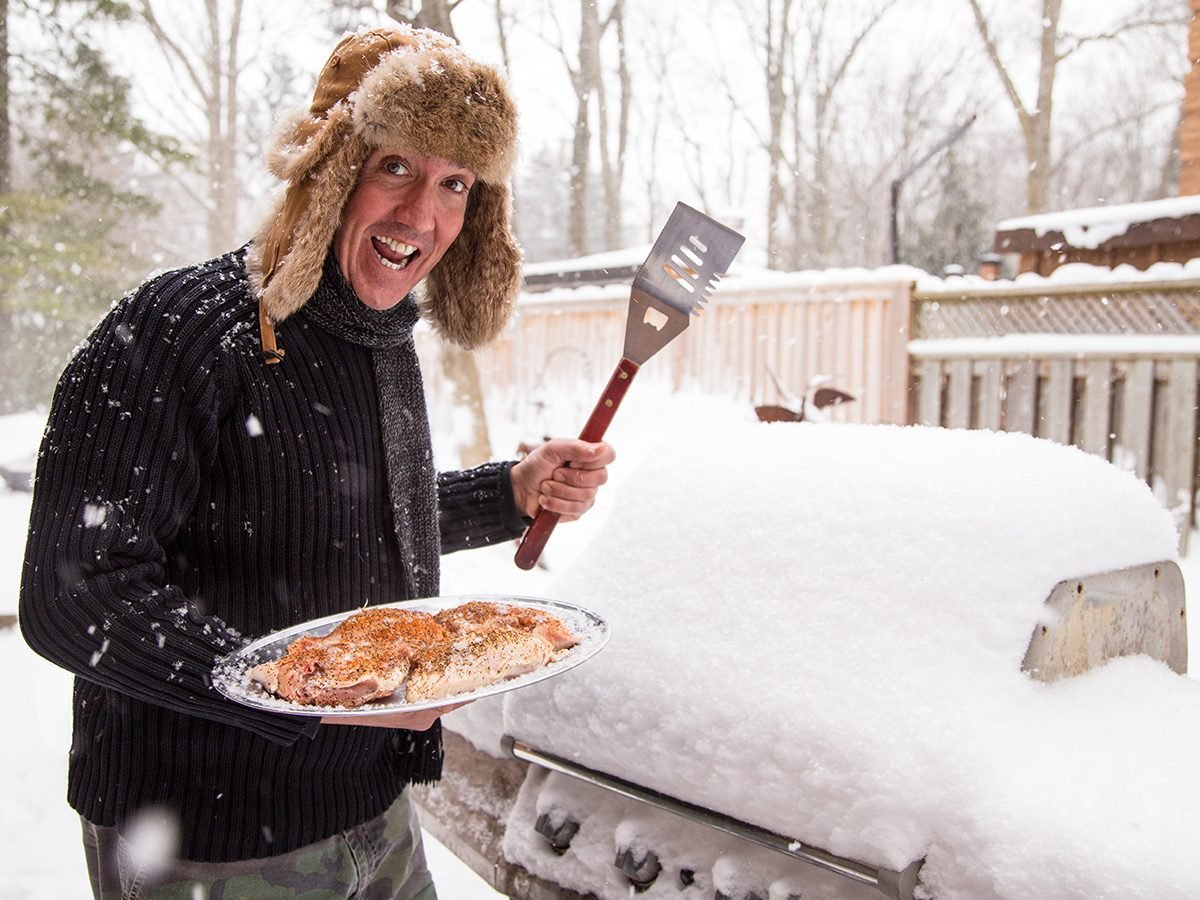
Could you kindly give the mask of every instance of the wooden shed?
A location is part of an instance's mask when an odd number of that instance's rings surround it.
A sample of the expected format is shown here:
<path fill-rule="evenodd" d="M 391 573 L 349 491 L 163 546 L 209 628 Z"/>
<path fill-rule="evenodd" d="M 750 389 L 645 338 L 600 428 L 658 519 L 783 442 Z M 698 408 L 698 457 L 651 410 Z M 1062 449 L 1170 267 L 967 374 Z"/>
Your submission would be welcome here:
<path fill-rule="evenodd" d="M 1184 96 L 1181 103 L 1178 195 L 1174 197 L 1129 204 L 1069 210 L 1010 219 L 998 224 L 993 247 L 1000 254 L 1019 254 L 1018 272 L 1047 275 L 1063 264 L 1079 262 L 1112 268 L 1125 263 L 1143 271 L 1158 262 L 1185 262 L 1200 256 L 1200 0 L 1188 0 L 1191 16 L 1188 35 L 1188 58 L 1191 64 L 1184 83 Z"/>
<path fill-rule="evenodd" d="M 1019 254 L 1018 272 L 1047 275 L 1066 263 L 1085 263 L 1112 268 L 1125 263 L 1143 271 L 1156 262 L 1185 262 L 1200 256 L 1200 194 L 1143 202 L 1063 211 L 1010 219 L 998 223 L 993 249 L 1002 254 Z"/>

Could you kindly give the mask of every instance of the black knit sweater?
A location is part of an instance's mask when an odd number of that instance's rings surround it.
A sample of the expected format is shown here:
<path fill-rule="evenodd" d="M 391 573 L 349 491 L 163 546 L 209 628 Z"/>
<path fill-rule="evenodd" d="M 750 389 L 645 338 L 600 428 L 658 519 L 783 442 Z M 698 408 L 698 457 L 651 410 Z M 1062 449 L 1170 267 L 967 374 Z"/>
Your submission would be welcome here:
<path fill-rule="evenodd" d="M 307 620 L 368 604 L 405 599 L 402 562 L 392 524 L 370 350 L 331 336 L 300 312 L 278 327 L 287 356 L 278 366 L 262 364 L 256 314 L 240 251 L 153 280 L 115 306 L 64 371 L 53 403 L 38 465 L 20 603 L 21 630 L 35 651 L 76 674 L 68 798 L 75 810 L 99 825 L 119 825 L 146 805 L 166 806 L 180 817 L 183 859 L 225 861 L 281 854 L 361 822 L 385 810 L 407 783 L 437 779 L 441 762 L 440 729 L 422 733 L 354 726 L 320 726 L 316 719 L 265 713 L 228 701 L 210 686 L 213 661 L 252 638 Z M 442 474 L 438 487 L 443 552 L 510 539 L 524 528 L 513 503 L 507 464 L 492 464 L 470 472 Z"/>

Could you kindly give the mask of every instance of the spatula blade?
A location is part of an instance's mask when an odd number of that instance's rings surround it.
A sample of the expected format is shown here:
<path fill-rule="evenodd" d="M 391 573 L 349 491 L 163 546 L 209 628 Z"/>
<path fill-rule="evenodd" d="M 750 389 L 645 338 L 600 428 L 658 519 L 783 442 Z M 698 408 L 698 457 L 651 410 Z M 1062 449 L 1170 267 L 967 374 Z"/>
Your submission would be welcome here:
<path fill-rule="evenodd" d="M 677 204 L 633 282 L 625 335 L 624 356 L 640 366 L 686 329 L 692 315 L 698 315 L 721 277 L 725 274 L 744 241 L 742 235 L 683 203 Z"/>
<path fill-rule="evenodd" d="M 720 278 L 724 276 L 744 242 L 744 237 L 732 229 L 680 201 L 676 206 L 635 279 L 633 287 L 686 314 L 698 314 Z"/>

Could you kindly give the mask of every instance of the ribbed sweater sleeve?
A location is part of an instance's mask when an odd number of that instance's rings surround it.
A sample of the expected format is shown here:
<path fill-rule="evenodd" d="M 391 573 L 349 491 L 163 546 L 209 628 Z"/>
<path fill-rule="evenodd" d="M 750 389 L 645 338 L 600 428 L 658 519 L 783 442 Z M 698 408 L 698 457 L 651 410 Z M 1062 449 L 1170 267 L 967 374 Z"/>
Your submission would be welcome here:
<path fill-rule="evenodd" d="M 521 536 L 529 523 L 517 510 L 513 495 L 510 471 L 514 463 L 507 461 L 487 464 L 469 470 L 444 472 L 438 475 L 439 521 L 443 553 L 504 542 Z"/>
<path fill-rule="evenodd" d="M 195 503 L 200 484 L 216 455 L 223 339 L 233 326 L 234 304 L 223 305 L 201 279 L 177 274 L 160 277 L 115 307 L 69 364 L 58 385 L 39 457 L 20 599 L 20 623 L 25 639 L 38 653 L 83 678 L 153 704 L 249 730 L 282 745 L 316 729 L 316 721 L 261 712 L 225 699 L 211 685 L 209 676 L 215 661 L 241 644 L 242 637 L 167 580 L 165 552 Z M 177 310 L 197 311 L 210 305 L 205 315 L 180 315 Z"/>

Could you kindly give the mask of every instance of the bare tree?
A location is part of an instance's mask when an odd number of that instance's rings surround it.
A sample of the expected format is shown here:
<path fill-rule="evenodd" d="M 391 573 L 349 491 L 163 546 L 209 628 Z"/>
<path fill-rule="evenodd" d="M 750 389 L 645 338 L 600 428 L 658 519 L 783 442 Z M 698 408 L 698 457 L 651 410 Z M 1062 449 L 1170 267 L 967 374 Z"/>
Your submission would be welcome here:
<path fill-rule="evenodd" d="M 782 263 L 780 225 L 780 217 L 785 213 L 784 132 L 784 118 L 787 108 L 789 47 L 792 43 L 790 24 L 793 0 L 767 0 L 764 30 L 765 69 L 768 129 L 766 142 L 768 187 L 767 198 L 767 259 Z"/>
<path fill-rule="evenodd" d="M 573 134 L 570 180 L 571 207 L 568 218 L 568 241 L 572 255 L 581 256 L 588 252 L 588 189 L 591 143 L 590 102 L 593 90 L 602 89 L 599 67 L 599 51 L 600 33 L 598 13 L 595 3 L 590 0 L 580 0 L 580 35 L 577 66 L 572 67 L 563 45 L 559 48 L 568 71 L 576 99 L 575 128 Z"/>
<path fill-rule="evenodd" d="M 141 0 L 139 13 L 171 69 L 190 89 L 187 95 L 203 118 L 205 129 L 205 152 L 199 157 L 205 178 L 206 231 L 209 252 L 214 254 L 227 249 L 230 234 L 238 234 L 238 208 L 240 193 L 238 166 L 239 81 L 243 68 L 240 44 L 243 25 L 243 0 L 232 0 L 223 17 L 221 0 L 203 0 L 204 26 L 197 41 L 194 36 L 178 33 L 183 29 L 177 24 L 173 32 L 170 24 L 161 18 L 155 0 Z"/>
<path fill-rule="evenodd" d="M 542 35 L 562 57 L 576 101 L 570 172 L 570 207 L 568 211 L 568 244 L 571 255 L 581 256 L 589 252 L 590 193 L 592 188 L 591 155 L 594 142 L 598 145 L 601 167 L 600 175 L 603 198 L 604 241 L 608 250 L 620 246 L 623 216 L 621 193 L 627 144 L 632 85 L 626 54 L 623 0 L 615 0 L 602 18 L 597 0 L 579 0 L 579 42 L 573 58 L 567 47 L 554 5 L 549 3 L 545 8 L 554 31 L 553 35 Z M 619 85 L 617 102 L 615 148 L 609 126 L 610 99 L 604 76 L 602 41 L 611 28 L 617 43 L 617 76 Z M 593 107 L 596 115 L 595 128 L 592 121 Z"/>
<path fill-rule="evenodd" d="M 833 257 L 836 243 L 835 213 L 828 189 L 838 165 L 832 148 L 841 123 L 839 97 L 870 35 L 898 0 L 871 0 L 857 23 L 851 21 L 844 7 L 830 0 L 764 0 L 763 14 L 745 18 L 762 72 L 766 104 L 765 132 L 747 111 L 746 124 L 753 130 L 766 157 L 767 196 L 766 207 L 768 264 L 791 269 L 802 263 L 823 265 Z M 738 89 L 733 76 L 724 75 L 725 91 L 735 106 Z"/>
<path fill-rule="evenodd" d="M 407 22 L 415 27 L 426 28 L 440 32 L 456 39 L 450 17 L 462 0 L 426 0 L 415 5 L 409 0 L 387 0 L 386 13 L 395 20 Z"/>
<path fill-rule="evenodd" d="M 1006 95 L 1020 125 L 1028 165 L 1026 183 L 1026 212 L 1033 213 L 1045 211 L 1054 165 L 1052 148 L 1055 86 L 1062 62 L 1086 45 L 1102 42 L 1111 42 L 1130 32 L 1178 24 L 1183 9 L 1172 12 L 1172 7 L 1161 3 L 1143 4 L 1108 30 L 1083 34 L 1073 34 L 1061 29 L 1063 0 L 1041 0 L 1038 34 L 1037 83 L 1036 95 L 1031 105 L 1019 92 L 1014 74 L 1021 61 L 1003 58 L 996 34 L 979 0 L 965 0 L 971 11 L 988 59 L 1000 80 Z"/>
<path fill-rule="evenodd" d="M 8 0 L 0 0 L 0 194 L 9 194 L 12 184 L 11 171 L 11 139 L 9 105 L 9 77 Z"/>
<path fill-rule="evenodd" d="M 600 112 L 600 139 L 605 201 L 605 239 L 608 249 L 618 249 L 622 242 L 623 207 L 621 193 L 628 139 L 630 109 L 632 98 L 632 81 L 627 57 L 624 12 L 624 0 L 614 0 L 604 27 L 613 29 L 617 47 L 618 108 L 614 150 L 610 145 L 607 95 L 602 86 L 599 94 Z"/>
<path fill-rule="evenodd" d="M 792 200 L 791 219 L 793 223 L 804 222 L 806 210 L 813 232 L 808 240 L 796 228 L 786 261 L 789 268 L 796 268 L 807 258 L 824 264 L 834 256 L 834 203 L 829 191 L 833 161 L 833 141 L 838 132 L 841 109 L 837 98 L 867 40 L 898 0 L 876 0 L 870 4 L 863 19 L 843 37 L 829 27 L 842 16 L 841 6 L 833 0 L 802 3 L 803 32 L 808 41 L 803 62 L 794 57 L 800 41 L 789 45 L 792 106 L 791 124 L 792 172 L 803 172 L 802 159 L 810 159 L 811 175 L 808 179 L 796 178 L 791 189 Z M 809 108 L 811 119 L 802 110 L 805 105 Z"/>

